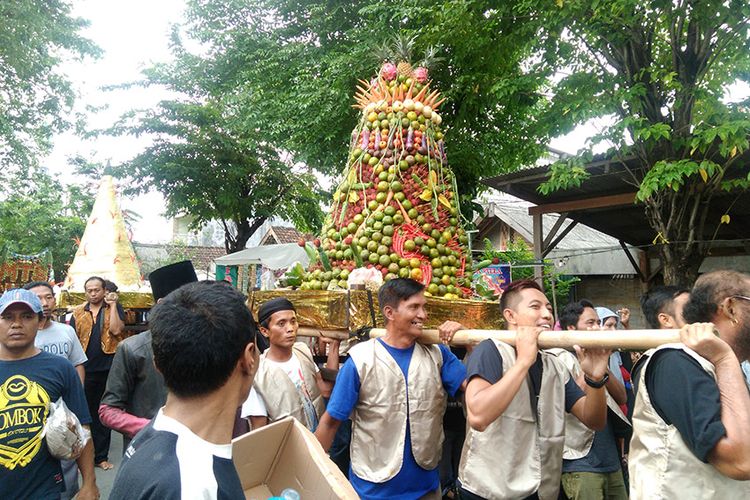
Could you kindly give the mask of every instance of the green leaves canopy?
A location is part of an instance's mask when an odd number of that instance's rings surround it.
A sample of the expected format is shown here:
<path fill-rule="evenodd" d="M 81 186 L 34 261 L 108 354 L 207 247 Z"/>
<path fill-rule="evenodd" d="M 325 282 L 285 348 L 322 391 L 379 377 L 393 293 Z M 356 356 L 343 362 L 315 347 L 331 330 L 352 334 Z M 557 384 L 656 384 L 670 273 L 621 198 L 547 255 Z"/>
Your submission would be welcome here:
<path fill-rule="evenodd" d="M 60 70 L 60 64 L 65 60 L 99 55 L 99 50 L 94 44 L 78 33 L 88 24 L 83 19 L 72 17 L 70 1 L 61 0 L 14 0 L 3 2 L 0 12 L 0 169 L 7 171 L 10 167 L 27 167 L 36 163 L 38 156 L 49 149 L 52 135 L 73 126 L 75 117 L 70 115 L 75 95 L 69 80 Z"/>
<path fill-rule="evenodd" d="M 130 177 L 132 181 L 127 193 L 138 193 L 154 187 L 166 197 L 168 215 L 191 214 L 195 230 L 212 220 L 220 220 L 224 226 L 226 250 L 230 253 L 243 249 L 247 241 L 263 223 L 278 214 L 294 222 L 299 229 L 312 231 L 320 227 L 323 216 L 318 203 L 316 179 L 311 174 L 291 165 L 277 148 L 264 140 L 264 136 L 246 125 L 247 114 L 239 111 L 224 98 L 222 82 L 207 78 L 203 60 L 182 50 L 179 38 L 175 37 L 175 52 L 178 58 L 174 64 L 157 66 L 147 72 L 147 85 L 161 85 L 182 93 L 183 97 L 161 102 L 155 110 L 129 113 L 110 132 L 119 134 L 148 135 L 153 138 L 153 144 L 131 160 L 115 169 L 118 174 Z"/>
<path fill-rule="evenodd" d="M 88 192 L 76 187 L 64 188 L 59 181 L 42 170 L 36 170 L 28 177 L 21 175 L 10 176 L 7 180 L 10 195 L 0 202 L 0 258 L 3 249 L 22 254 L 37 254 L 47 249 L 51 252 L 55 279 L 61 282 L 78 248 L 77 241 L 83 234 L 88 216 L 93 204 L 93 199 Z"/>

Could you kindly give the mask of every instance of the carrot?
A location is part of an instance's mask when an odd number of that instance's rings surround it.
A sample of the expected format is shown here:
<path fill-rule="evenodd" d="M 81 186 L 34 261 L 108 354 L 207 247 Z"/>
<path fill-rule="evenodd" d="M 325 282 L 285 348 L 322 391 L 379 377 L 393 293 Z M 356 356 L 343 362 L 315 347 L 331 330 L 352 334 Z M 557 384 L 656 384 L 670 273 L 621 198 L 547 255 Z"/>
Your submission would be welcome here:
<path fill-rule="evenodd" d="M 445 98 L 443 98 L 432 106 L 433 109 L 435 109 L 442 104 L 445 100 Z"/>
<path fill-rule="evenodd" d="M 406 223 L 411 225 L 411 220 L 403 206 L 399 200 L 396 200 L 397 203 Z"/>
<path fill-rule="evenodd" d="M 412 78 L 412 82 L 406 94 L 406 99 L 411 99 L 414 87 L 416 81 L 413 79 Z"/>
<path fill-rule="evenodd" d="M 420 91 L 414 98 L 414 101 L 421 101 L 425 94 L 428 88 L 429 87 L 425 86 Z"/>

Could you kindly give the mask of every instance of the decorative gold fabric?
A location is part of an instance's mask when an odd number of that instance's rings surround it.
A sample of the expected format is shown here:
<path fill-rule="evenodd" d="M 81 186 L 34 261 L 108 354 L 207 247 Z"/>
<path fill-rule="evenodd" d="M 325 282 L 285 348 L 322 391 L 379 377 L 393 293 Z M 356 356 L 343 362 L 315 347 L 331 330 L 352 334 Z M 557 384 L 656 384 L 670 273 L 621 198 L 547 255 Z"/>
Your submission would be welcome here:
<path fill-rule="evenodd" d="M 139 309 L 151 309 L 154 305 L 153 297 L 150 293 L 132 292 L 118 292 L 118 302 L 126 309 L 132 308 Z M 57 307 L 71 309 L 76 306 L 87 302 L 85 292 L 73 292 L 62 289 L 57 298 Z"/>
<path fill-rule="evenodd" d="M 375 313 L 376 325 L 372 325 L 372 314 L 367 290 L 337 291 L 324 291 L 290 290 L 283 289 L 270 291 L 251 291 L 248 297 L 248 305 L 257 319 L 258 308 L 263 302 L 278 297 L 286 297 L 295 305 L 299 325 L 325 329 L 346 329 L 354 331 L 364 326 L 384 327 L 383 317 L 380 313 L 376 293 L 371 293 L 372 309 Z M 426 306 L 428 317 L 424 328 L 435 328 L 448 319 L 460 322 L 468 329 L 502 329 L 504 324 L 498 303 L 458 299 L 450 300 L 428 296 Z"/>

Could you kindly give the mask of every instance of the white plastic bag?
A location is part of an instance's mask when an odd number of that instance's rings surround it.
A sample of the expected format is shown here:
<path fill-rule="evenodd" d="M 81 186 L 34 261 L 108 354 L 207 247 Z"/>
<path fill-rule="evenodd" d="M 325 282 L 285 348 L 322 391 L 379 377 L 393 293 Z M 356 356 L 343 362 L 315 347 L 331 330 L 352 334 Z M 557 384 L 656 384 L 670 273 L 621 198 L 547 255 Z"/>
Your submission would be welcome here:
<path fill-rule="evenodd" d="M 348 285 L 350 288 L 354 285 L 363 285 L 368 289 L 374 292 L 378 290 L 383 283 L 383 274 L 375 268 L 357 268 L 350 273 L 348 279 Z"/>
<path fill-rule="evenodd" d="M 80 456 L 87 442 L 91 437 L 90 431 L 83 428 L 75 414 L 69 410 L 64 401 L 60 398 L 55 403 L 50 403 L 49 414 L 45 427 L 45 436 L 50 454 L 57 459 L 66 460 L 75 460 Z"/>

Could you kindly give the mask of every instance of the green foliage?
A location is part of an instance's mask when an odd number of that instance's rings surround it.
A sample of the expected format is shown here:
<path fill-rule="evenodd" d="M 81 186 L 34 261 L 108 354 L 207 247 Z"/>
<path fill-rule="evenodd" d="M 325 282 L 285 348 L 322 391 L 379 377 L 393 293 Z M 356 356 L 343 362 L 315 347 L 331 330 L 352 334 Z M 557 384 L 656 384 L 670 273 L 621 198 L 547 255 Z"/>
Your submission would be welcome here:
<path fill-rule="evenodd" d="M 505 251 L 501 251 L 494 249 L 490 240 L 484 239 L 484 252 L 481 258 L 491 260 L 497 258 L 502 263 L 509 263 L 511 267 L 511 280 L 534 278 L 534 267 L 513 267 L 531 264 L 535 262 L 532 250 L 523 240 L 518 239 L 509 243 Z M 548 260 L 544 260 L 543 281 L 545 292 L 549 300 L 553 302 L 552 292 L 554 283 L 555 298 L 558 304 L 563 304 L 567 303 L 571 288 L 581 280 L 577 277 L 564 275 L 556 271 L 554 265 Z"/>
<path fill-rule="evenodd" d="M 539 117 L 551 136 L 564 133 L 594 117 L 606 117 L 615 123 L 591 140 L 585 154 L 601 143 L 609 146 L 608 156 L 621 160 L 630 158 L 630 172 L 653 231 L 666 243 L 660 247 L 667 282 L 690 284 L 712 243 L 703 239 L 709 224 L 721 224 L 707 218 L 711 197 L 722 191 L 732 191 L 738 196 L 749 186 L 748 141 L 750 135 L 748 103 L 729 103 L 724 99 L 727 87 L 737 82 L 748 82 L 750 73 L 750 4 L 743 0 L 678 2 L 622 0 L 607 1 L 567 0 L 539 14 L 543 34 L 535 45 L 536 61 L 530 70 L 557 76 L 545 84 L 549 102 Z M 584 177 L 576 161 L 554 165 L 548 181 L 539 188 L 543 194 L 578 186 Z M 538 2 L 526 1 L 516 5 L 520 12 L 540 12 Z"/>
<path fill-rule="evenodd" d="M 557 162 L 550 166 L 550 172 L 548 180 L 543 183 L 539 186 L 539 191 L 546 195 L 558 189 L 562 190 L 580 186 L 589 177 L 589 173 L 585 170 L 584 165 L 587 155 L 583 155 L 570 158 L 564 161 Z"/>
<path fill-rule="evenodd" d="M 66 60 L 99 55 L 99 49 L 90 41 L 78 34 L 87 24 L 85 20 L 71 16 L 71 2 L 64 0 L 14 0 L 3 2 L 0 11 L 0 169 L 6 172 L 11 168 L 27 168 L 35 164 L 38 156 L 49 150 L 52 135 L 69 128 L 75 124 L 76 118 L 71 112 L 75 94 L 67 77 L 59 71 L 60 64 Z"/>
<path fill-rule="evenodd" d="M 0 247 L 21 254 L 36 254 L 47 249 L 51 252 L 55 279 L 61 282 L 78 248 L 77 241 L 82 237 L 93 202 L 92 193 L 73 188 L 65 188 L 57 178 L 51 176 L 42 170 L 35 169 L 29 178 L 21 175 L 13 176 L 7 181 L 9 195 L 0 201 Z"/>
<path fill-rule="evenodd" d="M 266 220 L 278 215 L 292 221 L 301 231 L 315 231 L 321 227 L 323 216 L 319 203 L 320 191 L 315 177 L 286 159 L 259 122 L 255 122 L 253 110 L 238 106 L 231 98 L 229 88 L 231 84 L 212 74 L 209 61 L 186 52 L 179 37 L 174 35 L 173 49 L 176 59 L 173 64 L 156 66 L 147 71 L 144 86 L 162 86 L 183 95 L 179 98 L 163 101 L 154 109 L 130 112 L 108 132 L 115 134 L 150 135 L 153 139 L 153 144 L 129 161 L 113 168 L 115 174 L 132 179 L 126 193 L 133 194 L 154 188 L 166 196 L 166 213 L 171 216 L 187 213 L 193 217 L 193 229 L 198 229 L 212 220 L 220 220 L 224 227 L 226 248 L 229 253 L 243 249 L 247 241 Z"/>
<path fill-rule="evenodd" d="M 351 107 L 358 78 L 367 80 L 378 72 L 383 56 L 377 49 L 397 35 L 406 40 L 413 39 L 413 54 L 425 54 L 434 46 L 442 60 L 429 69 L 433 88 L 439 89 L 447 99 L 440 109 L 445 126 L 447 151 L 459 186 L 464 214 L 471 221 L 471 201 L 480 188 L 479 178 L 530 164 L 544 151 L 545 138 L 539 139 L 537 115 L 545 105 L 537 89 L 544 79 L 536 74 L 524 74 L 518 65 L 531 54 L 528 43 L 537 37 L 537 26 L 516 17 L 513 2 L 468 2 L 464 0 L 355 1 L 334 3 L 320 0 L 207 0 L 190 2 L 188 33 L 204 43 L 213 63 L 204 73 L 226 83 L 225 99 L 244 112 L 247 121 L 295 159 L 322 173 L 339 174 L 344 170 L 350 135 L 356 124 L 357 114 Z"/>

